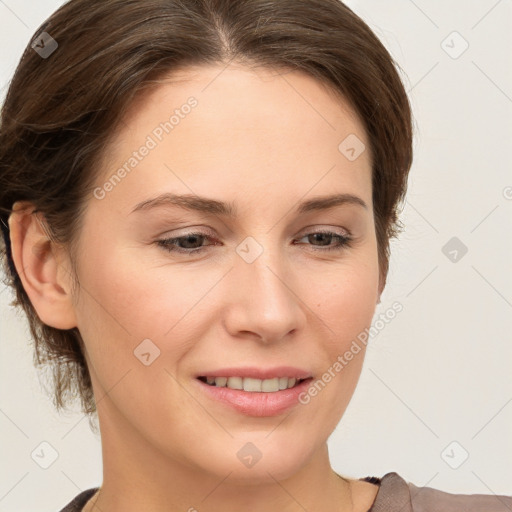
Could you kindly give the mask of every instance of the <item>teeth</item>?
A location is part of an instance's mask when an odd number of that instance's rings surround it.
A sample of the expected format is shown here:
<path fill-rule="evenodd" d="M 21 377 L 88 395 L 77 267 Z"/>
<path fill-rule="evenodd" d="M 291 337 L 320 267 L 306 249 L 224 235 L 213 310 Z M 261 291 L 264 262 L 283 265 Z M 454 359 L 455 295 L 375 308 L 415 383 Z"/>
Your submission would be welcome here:
<path fill-rule="evenodd" d="M 272 379 L 267 379 L 262 381 L 261 387 L 261 391 L 266 392 L 274 392 L 279 391 L 279 378 L 274 378 Z"/>
<path fill-rule="evenodd" d="M 207 377 L 206 382 L 217 387 L 226 387 L 237 390 L 243 390 L 247 392 L 276 392 L 280 390 L 288 389 L 293 387 L 297 384 L 298 380 L 297 378 L 279 377 L 264 380 L 252 378 L 230 377 Z"/>
<path fill-rule="evenodd" d="M 228 388 L 242 390 L 243 388 L 243 379 L 239 377 L 229 377 L 227 381 L 227 386 Z"/>
<path fill-rule="evenodd" d="M 213 380 L 216 386 L 221 387 L 225 387 L 227 383 L 228 379 L 229 378 L 223 377 L 216 377 L 218 378 L 213 378 Z M 212 383 L 213 385 L 213 382 Z"/>
<path fill-rule="evenodd" d="M 244 391 L 255 392 L 261 392 L 262 388 L 262 382 L 260 379 L 248 378 L 244 378 L 243 381 L 243 387 Z"/>

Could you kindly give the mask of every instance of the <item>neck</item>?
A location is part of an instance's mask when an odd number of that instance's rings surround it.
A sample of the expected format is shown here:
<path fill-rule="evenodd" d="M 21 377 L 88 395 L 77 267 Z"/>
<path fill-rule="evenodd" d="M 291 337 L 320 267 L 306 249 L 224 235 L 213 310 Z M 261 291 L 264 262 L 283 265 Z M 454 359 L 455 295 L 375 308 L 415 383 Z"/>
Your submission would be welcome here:
<path fill-rule="evenodd" d="M 321 445 L 308 462 L 295 473 L 285 479 L 277 479 L 268 472 L 265 479 L 233 479 L 231 473 L 215 474 L 171 458 L 143 440 L 137 432 L 129 429 L 115 430 L 100 417 L 103 453 L 103 483 L 99 491 L 85 506 L 82 512 L 138 512 L 143 509 L 151 512 L 198 511 L 219 512 L 227 510 L 250 510 L 254 512 L 304 512 L 354 512 L 354 506 L 351 481 L 342 478 L 332 470 L 329 460 L 327 444 Z"/>

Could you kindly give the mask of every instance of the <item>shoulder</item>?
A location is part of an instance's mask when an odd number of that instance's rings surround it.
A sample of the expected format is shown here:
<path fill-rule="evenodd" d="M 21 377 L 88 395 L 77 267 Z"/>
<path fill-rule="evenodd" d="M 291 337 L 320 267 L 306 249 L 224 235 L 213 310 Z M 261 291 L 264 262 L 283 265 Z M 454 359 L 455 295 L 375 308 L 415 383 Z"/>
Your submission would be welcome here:
<path fill-rule="evenodd" d="M 59 512 L 81 512 L 83 508 L 89 499 L 94 495 L 98 488 L 91 488 L 80 493 Z"/>
<path fill-rule="evenodd" d="M 401 510 L 401 512 L 495 512 L 510 512 L 512 508 L 512 496 L 488 494 L 455 494 L 428 487 L 420 487 L 405 480 L 395 472 L 390 472 L 380 479 L 380 487 L 374 503 L 369 512 L 389 512 Z"/>

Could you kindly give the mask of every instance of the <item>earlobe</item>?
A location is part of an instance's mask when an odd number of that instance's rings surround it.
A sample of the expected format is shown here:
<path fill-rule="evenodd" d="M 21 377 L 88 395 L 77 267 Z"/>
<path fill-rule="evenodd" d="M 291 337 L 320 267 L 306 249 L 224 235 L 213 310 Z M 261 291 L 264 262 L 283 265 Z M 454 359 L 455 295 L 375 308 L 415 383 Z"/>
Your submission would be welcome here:
<path fill-rule="evenodd" d="M 43 323 L 52 327 L 65 330 L 76 327 L 76 318 L 71 295 L 71 274 L 59 260 L 60 250 L 50 239 L 44 225 L 44 221 L 39 214 L 33 213 L 34 205 L 25 201 L 19 201 L 14 204 L 12 213 L 9 218 L 9 226 L 13 261 L 24 288 L 38 316 Z"/>

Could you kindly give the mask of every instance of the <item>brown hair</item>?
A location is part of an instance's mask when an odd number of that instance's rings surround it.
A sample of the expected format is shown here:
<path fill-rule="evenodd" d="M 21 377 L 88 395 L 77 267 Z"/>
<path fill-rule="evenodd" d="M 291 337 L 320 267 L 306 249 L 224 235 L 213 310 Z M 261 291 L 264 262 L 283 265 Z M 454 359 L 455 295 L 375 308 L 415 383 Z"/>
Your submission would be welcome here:
<path fill-rule="evenodd" d="M 246 65 L 302 71 L 325 84 L 348 100 L 363 122 L 370 142 L 372 158 L 373 204 L 381 275 L 385 283 L 388 267 L 390 238 L 396 236 L 401 228 L 396 212 L 405 194 L 409 169 L 412 163 L 412 122 L 409 102 L 392 57 L 368 26 L 339 0 L 133 0 L 71 0 L 54 13 L 37 31 L 37 36 L 46 31 L 57 43 L 58 48 L 44 59 L 29 43 L 22 57 L 9 88 L 0 116 L 0 218 L 5 243 L 1 257 L 7 284 L 15 291 L 14 306 L 21 306 L 27 315 L 35 346 L 34 363 L 39 366 L 50 364 L 53 381 L 53 401 L 58 410 L 66 407 L 70 399 L 79 396 L 83 412 L 91 415 L 96 411 L 89 373 L 82 351 L 83 342 L 78 329 L 60 330 L 42 323 L 29 300 L 12 260 L 8 219 L 14 203 L 19 200 L 30 201 L 44 218 L 52 241 L 68 248 L 71 255 L 80 231 L 80 222 L 104 151 L 122 116 L 138 93 L 159 78 L 187 65 L 220 64 L 235 60 Z"/>

